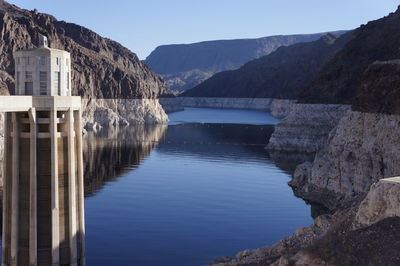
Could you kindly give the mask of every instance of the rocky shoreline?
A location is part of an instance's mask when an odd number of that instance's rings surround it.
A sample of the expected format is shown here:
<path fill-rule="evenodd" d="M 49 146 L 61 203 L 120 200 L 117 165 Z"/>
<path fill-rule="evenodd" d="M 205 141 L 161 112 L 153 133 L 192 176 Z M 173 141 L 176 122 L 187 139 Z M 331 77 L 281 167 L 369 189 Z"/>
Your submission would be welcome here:
<path fill-rule="evenodd" d="M 262 110 L 271 112 L 274 117 L 281 118 L 286 116 L 295 102 L 294 100 L 281 99 L 265 98 L 233 98 L 211 97 L 172 97 L 170 98 L 159 98 L 160 103 L 163 107 L 166 112 L 171 112 L 183 110 L 185 107 L 204 108 L 234 109 Z"/>
<path fill-rule="evenodd" d="M 275 126 L 275 129 L 266 148 L 270 150 L 287 151 L 315 152 L 323 147 L 326 142 L 328 134 L 336 125 L 350 107 L 346 105 L 324 104 L 293 104 L 279 124 Z"/>

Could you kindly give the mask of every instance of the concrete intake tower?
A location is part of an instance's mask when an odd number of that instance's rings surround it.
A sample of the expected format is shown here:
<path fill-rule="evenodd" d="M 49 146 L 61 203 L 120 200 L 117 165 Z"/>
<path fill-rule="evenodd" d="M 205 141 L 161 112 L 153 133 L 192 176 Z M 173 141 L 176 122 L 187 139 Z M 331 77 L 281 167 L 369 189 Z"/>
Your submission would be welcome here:
<path fill-rule="evenodd" d="M 49 48 L 45 37 L 41 35 L 38 48 L 15 52 L 15 96 L 0 96 L 0 111 L 5 113 L 5 156 L 3 202 L 3 265 L 84 265 L 84 241 L 85 233 L 84 210 L 84 192 L 82 146 L 81 97 L 71 96 L 71 62 L 69 53 L 61 50 Z"/>

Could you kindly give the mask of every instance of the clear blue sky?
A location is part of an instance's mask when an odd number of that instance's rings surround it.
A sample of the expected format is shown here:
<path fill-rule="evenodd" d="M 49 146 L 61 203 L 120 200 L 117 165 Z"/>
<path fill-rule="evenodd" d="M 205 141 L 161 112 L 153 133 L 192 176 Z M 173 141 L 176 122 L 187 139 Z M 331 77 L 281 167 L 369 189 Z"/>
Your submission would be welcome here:
<path fill-rule="evenodd" d="M 223 39 L 252 38 L 282 34 L 305 33 L 311 33 L 355 28 L 369 21 L 382 17 L 395 10 L 400 3 L 400 0 L 256 0 L 115 0 L 111 1 L 99 0 L 9 0 L 9 2 L 23 8 L 31 10 L 36 8 L 41 12 L 52 14 L 58 19 L 79 24 L 97 32 L 101 35 L 117 41 L 130 49 L 143 60 L 157 45 L 177 43 L 189 43 L 207 40 Z"/>

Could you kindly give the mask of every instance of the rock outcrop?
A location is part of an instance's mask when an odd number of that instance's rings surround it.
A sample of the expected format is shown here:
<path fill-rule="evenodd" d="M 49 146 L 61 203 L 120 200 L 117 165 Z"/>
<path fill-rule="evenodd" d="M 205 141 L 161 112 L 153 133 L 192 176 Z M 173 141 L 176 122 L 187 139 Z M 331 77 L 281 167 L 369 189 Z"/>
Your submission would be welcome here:
<path fill-rule="evenodd" d="M 270 150 L 292 151 L 311 152 L 316 152 L 325 145 L 329 133 L 336 125 L 349 108 L 351 107 L 344 105 L 293 104 L 288 113 L 284 119 L 277 125 L 267 147 Z"/>
<path fill-rule="evenodd" d="M 86 129 L 94 129 L 96 130 L 104 126 L 124 126 L 132 124 L 157 123 L 162 123 L 168 121 L 168 117 L 164 110 L 157 99 L 89 99 L 91 100 L 83 99 L 82 103 L 83 115 L 83 124 Z"/>
<path fill-rule="evenodd" d="M 151 67 L 153 71 L 161 75 L 174 90 L 183 91 L 194 87 L 214 74 L 221 71 L 236 69 L 243 65 L 244 63 L 271 53 L 281 46 L 288 46 L 297 43 L 315 41 L 327 33 L 316 33 L 318 34 L 298 35 L 273 36 L 255 39 L 219 40 L 202 42 L 190 44 L 176 44 L 159 46 L 146 58 L 145 63 Z M 332 32 L 332 34 L 337 35 L 344 33 L 344 31 Z"/>
<path fill-rule="evenodd" d="M 400 116 L 383 114 L 348 111 L 335 128 L 330 132 L 327 145 L 317 152 L 314 163 L 300 166 L 291 184 L 295 187 L 296 193 L 304 198 L 325 204 L 329 204 L 332 209 L 343 202 L 352 201 L 354 197 L 365 196 L 371 185 L 382 178 L 400 175 Z M 318 194 L 328 196 L 332 199 L 327 202 L 325 197 L 319 198 Z"/>
<path fill-rule="evenodd" d="M 193 88 L 183 93 L 182 96 L 187 97 L 248 97 L 292 99 L 296 99 L 301 92 L 313 81 L 320 71 L 326 64 L 348 41 L 352 36 L 352 31 L 341 36 L 335 36 L 331 34 L 326 35 L 315 41 L 304 43 L 300 43 L 285 47 L 281 47 L 270 54 L 249 62 L 236 70 L 220 72 Z"/>
<path fill-rule="evenodd" d="M 378 182 L 372 185 L 366 197 L 361 203 L 359 208 L 356 214 L 353 226 L 357 229 L 360 228 L 369 226 L 387 218 L 392 217 L 400 217 L 400 177 L 394 177 L 392 178 L 388 178 L 382 179 Z"/>

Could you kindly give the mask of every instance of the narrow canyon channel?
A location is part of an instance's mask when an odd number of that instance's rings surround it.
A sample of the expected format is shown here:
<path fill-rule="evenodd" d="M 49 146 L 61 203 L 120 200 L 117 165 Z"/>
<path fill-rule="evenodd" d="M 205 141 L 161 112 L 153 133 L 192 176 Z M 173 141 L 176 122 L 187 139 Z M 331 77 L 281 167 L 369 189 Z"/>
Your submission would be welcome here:
<path fill-rule="evenodd" d="M 260 111 L 188 108 L 183 111 L 170 114 L 170 123 L 163 125 L 142 125 L 116 129 L 104 129 L 95 134 L 90 132 L 84 137 L 86 244 L 86 265 L 204 265 L 221 256 L 233 256 L 239 251 L 269 245 L 292 233 L 299 227 L 309 225 L 312 221 L 313 208 L 294 195 L 287 183 L 296 164 L 301 162 L 308 155 L 296 154 L 269 153 L 265 148 L 274 126 L 278 121 L 267 113 Z"/>

